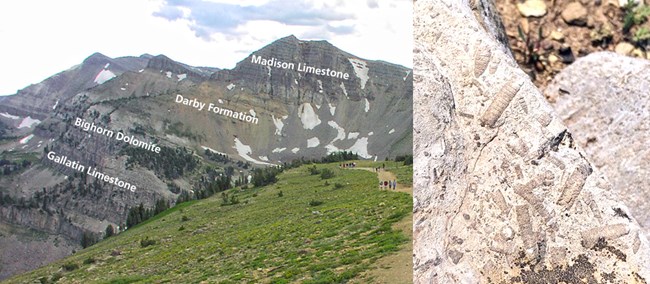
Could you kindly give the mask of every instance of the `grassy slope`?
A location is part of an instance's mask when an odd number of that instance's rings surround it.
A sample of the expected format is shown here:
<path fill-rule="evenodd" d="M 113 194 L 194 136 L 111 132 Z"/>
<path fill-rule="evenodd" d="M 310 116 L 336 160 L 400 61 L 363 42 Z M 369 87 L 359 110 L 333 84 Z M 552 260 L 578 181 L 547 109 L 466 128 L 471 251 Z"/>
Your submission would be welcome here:
<path fill-rule="evenodd" d="M 351 278 L 368 267 L 376 259 L 398 249 L 409 240 L 403 233 L 391 229 L 391 225 L 412 211 L 412 200 L 409 194 L 376 190 L 376 173 L 364 171 L 339 170 L 336 164 L 317 166 L 331 168 L 337 175 L 328 181 L 328 185 L 318 176 L 309 174 L 305 166 L 281 174 L 279 183 L 261 188 L 228 191 L 237 195 L 242 203 L 223 207 L 221 196 L 215 196 L 209 199 L 182 204 L 165 212 L 151 220 L 63 260 L 9 280 L 18 283 L 34 281 L 42 277 L 49 280 L 58 273 L 62 277 L 57 283 L 87 283 L 178 282 L 241 283 L 284 283 L 298 281 L 306 283 L 332 283 Z M 157 244 L 142 248 L 139 241 L 147 236 Z M 80 267 L 70 271 L 62 269 L 63 264 L 76 264 Z M 323 205 L 309 206 L 311 200 L 323 201 Z M 83 264 L 89 258 L 95 259 L 95 264 Z M 344 188 L 334 189 L 334 183 L 344 184 Z M 111 256 L 113 251 L 119 251 L 121 255 Z M 182 221 L 184 215 L 190 220 Z M 284 196 L 277 195 L 281 190 Z"/>

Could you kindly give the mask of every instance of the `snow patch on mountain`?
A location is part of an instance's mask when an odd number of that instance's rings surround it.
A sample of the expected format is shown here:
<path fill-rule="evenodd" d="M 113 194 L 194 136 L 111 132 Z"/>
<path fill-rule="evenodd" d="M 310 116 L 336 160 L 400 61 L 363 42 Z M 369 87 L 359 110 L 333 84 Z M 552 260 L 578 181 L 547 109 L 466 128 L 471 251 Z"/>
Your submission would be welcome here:
<path fill-rule="evenodd" d="M 238 138 L 234 139 L 235 144 L 234 148 L 236 149 L 240 157 L 241 157 L 247 161 L 257 164 L 266 165 L 274 165 L 272 164 L 260 161 L 251 157 L 250 154 L 252 154 L 252 148 L 248 145 L 243 144 Z"/>
<path fill-rule="evenodd" d="M 284 118 L 278 118 L 276 119 L 273 114 L 272 116 L 272 120 L 276 128 L 275 133 L 275 135 L 277 135 L 281 136 L 281 133 L 284 126 L 282 119 L 288 117 L 286 116 L 282 117 Z"/>
<path fill-rule="evenodd" d="M 391 134 L 395 132 L 395 129 L 394 128 L 392 129 L 387 133 L 390 134 Z"/>
<path fill-rule="evenodd" d="M 348 139 L 356 139 L 359 135 L 361 133 L 357 132 L 350 132 L 348 135 Z"/>
<path fill-rule="evenodd" d="M 364 98 L 365 102 L 365 109 L 364 107 L 365 112 L 368 112 L 370 109 L 370 104 L 367 98 Z"/>
<path fill-rule="evenodd" d="M 279 153 L 284 151 L 285 150 L 287 149 L 285 148 L 276 148 L 272 150 L 272 153 Z"/>
<path fill-rule="evenodd" d="M 0 113 L 1 116 L 11 119 L 16 120 L 21 118 L 19 116 L 15 116 L 7 113 L 6 112 L 4 113 Z"/>
<path fill-rule="evenodd" d="M 359 59 L 353 58 L 349 58 L 348 60 L 352 65 L 354 69 L 354 71 L 357 77 L 361 80 L 360 85 L 361 85 L 361 89 L 364 89 L 367 82 L 369 78 L 368 76 L 368 72 L 369 70 L 365 61 Z"/>
<path fill-rule="evenodd" d="M 346 135 L 345 134 L 345 129 L 341 127 L 334 121 L 329 121 L 328 124 L 329 125 L 333 128 L 337 130 L 337 135 L 330 143 L 330 144 L 338 140 L 342 140 L 345 139 Z"/>
<path fill-rule="evenodd" d="M 203 150 L 207 150 L 209 151 L 217 154 L 226 155 L 226 154 L 215 150 L 206 146 L 201 146 L 201 148 L 205 149 Z"/>
<path fill-rule="evenodd" d="M 94 82 L 98 84 L 102 84 L 107 81 L 116 77 L 116 75 L 112 72 L 110 70 L 104 69 L 103 70 L 99 72 L 96 76 L 94 80 Z"/>
<path fill-rule="evenodd" d="M 34 136 L 34 134 L 31 134 L 23 138 L 18 142 L 21 144 L 25 144 L 29 142 Z"/>
<path fill-rule="evenodd" d="M 374 133 L 375 132 L 370 132 L 369 131 L 368 136 L 372 136 Z"/>
<path fill-rule="evenodd" d="M 172 72 L 171 71 L 167 71 L 166 74 L 167 77 L 171 79 L 172 77 Z"/>
<path fill-rule="evenodd" d="M 187 78 L 187 74 L 179 74 L 177 75 L 178 81 L 180 81 Z"/>
<path fill-rule="evenodd" d="M 299 148 L 294 148 L 290 151 L 293 152 L 295 154 L 296 153 L 301 149 Z"/>
<path fill-rule="evenodd" d="M 253 117 L 256 117 L 256 112 L 252 109 L 250 109 L 249 112 Z"/>
<path fill-rule="evenodd" d="M 299 111 L 299 116 L 303 125 L 304 130 L 305 129 L 312 129 L 321 123 L 321 121 L 316 113 L 310 103 L 304 103 L 300 106 Z"/>
<path fill-rule="evenodd" d="M 332 116 L 336 115 L 335 114 L 336 107 L 329 103 L 328 102 L 329 110 Z"/>
<path fill-rule="evenodd" d="M 359 155 L 361 157 L 367 159 L 369 159 L 373 156 L 369 154 L 367 149 L 368 143 L 368 138 L 366 137 L 362 137 L 357 140 L 348 150 Z"/>
<path fill-rule="evenodd" d="M 403 81 L 406 81 L 407 78 L 410 74 L 411 70 L 407 70 L 409 71 L 406 71 L 406 74 L 404 78 L 403 76 Z"/>
<path fill-rule="evenodd" d="M 106 63 L 104 67 L 104 69 L 107 69 L 110 65 L 110 63 Z"/>
<path fill-rule="evenodd" d="M 232 83 L 230 84 L 226 87 L 228 90 L 232 90 L 236 85 Z"/>
<path fill-rule="evenodd" d="M 345 83 L 341 82 L 340 87 L 343 91 L 343 92 L 346 97 L 347 98 L 348 98 L 348 94 L 344 84 Z"/>
<path fill-rule="evenodd" d="M 55 103 L 55 104 L 52 108 L 52 109 L 56 109 L 57 105 L 58 106 L 59 101 L 58 99 Z"/>
<path fill-rule="evenodd" d="M 29 116 L 23 119 L 18 127 L 19 129 L 22 128 L 31 128 L 31 127 L 40 123 L 41 123 L 41 121 L 37 119 L 33 119 Z"/>
<path fill-rule="evenodd" d="M 258 157 L 260 160 L 268 162 L 269 160 L 267 156 L 258 156 Z"/>
<path fill-rule="evenodd" d="M 323 93 L 323 87 L 322 82 L 321 80 L 317 80 L 318 85 L 319 89 L 319 93 Z"/>
<path fill-rule="evenodd" d="M 320 140 L 316 137 L 314 137 L 309 139 L 308 138 L 307 143 L 308 144 L 307 148 L 313 148 L 318 146 L 319 144 L 320 146 Z"/>
<path fill-rule="evenodd" d="M 340 151 L 341 150 L 337 147 L 331 144 L 329 144 L 325 146 L 328 155 L 332 153 Z"/>

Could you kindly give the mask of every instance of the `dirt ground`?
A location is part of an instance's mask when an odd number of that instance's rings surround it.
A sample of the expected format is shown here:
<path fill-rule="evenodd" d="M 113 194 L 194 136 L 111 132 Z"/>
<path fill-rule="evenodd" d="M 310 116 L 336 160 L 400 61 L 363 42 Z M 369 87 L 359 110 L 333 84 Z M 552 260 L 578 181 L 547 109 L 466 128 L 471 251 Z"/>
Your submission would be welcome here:
<path fill-rule="evenodd" d="M 647 19 L 650 15 L 649 0 L 635 0 L 641 2 L 635 6 L 624 6 L 625 0 L 501 0 L 494 0 L 501 15 L 514 54 L 521 67 L 531 76 L 538 87 L 544 88 L 557 73 L 578 58 L 597 51 L 614 51 L 630 56 L 650 59 L 650 24 Z M 626 18 L 631 19 L 636 17 L 629 26 L 625 25 Z M 541 14 L 544 10 L 543 16 L 531 16 Z M 534 5 L 534 9 L 526 8 Z"/>
<path fill-rule="evenodd" d="M 405 284 L 413 282 L 413 262 L 412 241 L 405 245 L 398 251 L 380 259 L 375 262 L 370 270 L 363 273 L 359 276 L 351 281 L 351 283 Z M 412 222 L 412 212 L 393 225 L 392 229 L 402 230 L 407 237 L 412 240 L 413 236 Z M 381 170 L 378 174 L 378 181 L 385 180 L 396 180 L 396 176 L 392 172 Z M 412 187 L 402 185 L 398 181 L 396 191 L 408 193 L 412 195 Z M 356 168 L 364 170 L 375 171 L 371 168 Z"/>

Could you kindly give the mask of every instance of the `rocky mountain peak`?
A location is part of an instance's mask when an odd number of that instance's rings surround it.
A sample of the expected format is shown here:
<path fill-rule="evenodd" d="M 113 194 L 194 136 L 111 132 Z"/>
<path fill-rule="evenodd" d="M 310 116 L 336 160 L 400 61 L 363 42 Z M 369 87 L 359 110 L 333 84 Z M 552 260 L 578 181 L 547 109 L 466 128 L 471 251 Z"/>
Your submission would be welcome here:
<path fill-rule="evenodd" d="M 109 57 L 98 52 L 95 52 L 84 60 L 83 63 L 86 64 L 104 64 L 107 62 L 111 61 L 113 60 Z"/>
<path fill-rule="evenodd" d="M 165 70 L 170 71 L 176 73 L 182 73 L 188 71 L 185 67 L 175 61 L 164 55 L 158 55 L 151 58 L 148 63 L 147 68 Z"/>

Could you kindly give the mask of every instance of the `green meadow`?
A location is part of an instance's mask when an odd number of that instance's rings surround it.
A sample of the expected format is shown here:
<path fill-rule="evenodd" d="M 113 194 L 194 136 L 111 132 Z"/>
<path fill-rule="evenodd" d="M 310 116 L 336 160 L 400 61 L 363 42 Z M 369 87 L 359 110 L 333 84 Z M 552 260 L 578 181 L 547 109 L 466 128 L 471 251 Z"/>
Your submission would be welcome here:
<path fill-rule="evenodd" d="M 411 240 L 400 231 L 392 229 L 391 225 L 399 221 L 412 211 L 412 198 L 409 194 L 377 189 L 377 174 L 369 171 L 339 169 L 338 163 L 315 165 L 320 170 L 327 168 L 334 172 L 334 177 L 323 179 L 320 174 L 311 174 L 311 164 L 288 170 L 279 175 L 278 183 L 256 188 L 235 188 L 206 199 L 183 203 L 160 214 L 149 220 L 64 259 L 31 272 L 7 280 L 13 283 L 266 283 L 340 283 L 353 278 L 369 268 L 378 259 L 398 250 Z M 390 161 L 391 170 L 410 184 L 411 166 L 398 166 Z"/>

